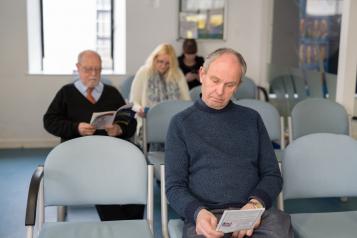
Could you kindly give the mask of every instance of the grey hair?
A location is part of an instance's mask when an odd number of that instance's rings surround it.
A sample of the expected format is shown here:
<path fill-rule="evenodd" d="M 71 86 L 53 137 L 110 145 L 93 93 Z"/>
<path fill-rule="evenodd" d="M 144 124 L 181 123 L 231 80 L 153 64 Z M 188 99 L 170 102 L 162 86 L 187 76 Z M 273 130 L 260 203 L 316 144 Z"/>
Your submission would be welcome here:
<path fill-rule="evenodd" d="M 242 71 L 241 80 L 246 73 L 247 69 L 247 65 L 242 55 L 236 51 L 230 48 L 219 48 L 211 53 L 207 56 L 203 65 L 203 69 L 204 67 L 205 71 L 208 71 L 209 67 L 213 61 L 217 60 L 216 59 L 224 54 L 230 54 L 234 55 L 237 59 L 241 66 L 241 73 Z"/>

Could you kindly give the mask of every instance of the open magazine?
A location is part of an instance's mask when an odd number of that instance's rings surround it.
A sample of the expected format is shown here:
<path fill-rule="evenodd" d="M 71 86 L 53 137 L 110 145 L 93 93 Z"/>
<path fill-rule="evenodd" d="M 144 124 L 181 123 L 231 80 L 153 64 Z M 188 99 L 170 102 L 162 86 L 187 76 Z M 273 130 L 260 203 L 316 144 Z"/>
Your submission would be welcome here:
<path fill-rule="evenodd" d="M 235 232 L 236 231 L 249 229 L 253 229 L 255 224 L 261 216 L 265 209 L 263 208 L 255 208 L 257 209 L 237 210 L 225 210 L 218 224 L 216 229 L 217 231 L 221 231 L 225 233 Z"/>
<path fill-rule="evenodd" d="M 96 127 L 96 129 L 105 129 L 105 126 L 113 124 L 114 120 L 118 114 L 122 111 L 127 109 L 131 109 L 133 105 L 134 104 L 130 103 L 122 106 L 115 111 L 95 112 L 92 115 L 90 122 L 90 124 Z"/>

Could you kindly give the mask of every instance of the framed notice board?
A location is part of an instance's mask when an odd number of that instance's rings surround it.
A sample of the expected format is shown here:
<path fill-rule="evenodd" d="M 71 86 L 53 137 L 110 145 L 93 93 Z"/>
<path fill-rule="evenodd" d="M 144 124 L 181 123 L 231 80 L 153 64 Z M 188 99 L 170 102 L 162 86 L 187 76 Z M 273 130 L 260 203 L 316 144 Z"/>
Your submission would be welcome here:
<path fill-rule="evenodd" d="M 225 40 L 226 22 L 227 0 L 179 0 L 179 38 L 211 39 Z"/>

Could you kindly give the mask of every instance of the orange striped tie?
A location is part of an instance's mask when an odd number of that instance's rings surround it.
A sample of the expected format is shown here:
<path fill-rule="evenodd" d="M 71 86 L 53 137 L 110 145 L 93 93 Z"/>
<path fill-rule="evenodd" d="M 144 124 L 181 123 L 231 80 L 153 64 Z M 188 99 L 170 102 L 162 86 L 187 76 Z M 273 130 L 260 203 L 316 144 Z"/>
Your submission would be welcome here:
<path fill-rule="evenodd" d="M 88 88 L 87 91 L 87 96 L 86 97 L 90 103 L 91 102 L 93 104 L 97 103 L 96 102 L 95 98 L 93 97 L 92 92 L 94 88 Z"/>

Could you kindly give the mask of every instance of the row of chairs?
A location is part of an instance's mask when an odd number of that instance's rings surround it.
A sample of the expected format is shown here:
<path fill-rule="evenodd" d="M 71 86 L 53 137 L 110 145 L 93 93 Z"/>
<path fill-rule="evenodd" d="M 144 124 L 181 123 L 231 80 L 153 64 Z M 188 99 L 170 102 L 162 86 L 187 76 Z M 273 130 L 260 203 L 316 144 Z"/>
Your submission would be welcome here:
<path fill-rule="evenodd" d="M 164 185 L 164 152 L 149 152 L 144 148 L 145 155 L 133 145 L 127 142 L 108 137 L 100 137 L 94 136 L 80 138 L 63 143 L 58 146 L 49 154 L 44 167 L 39 167 L 35 172 L 30 186 L 26 219 L 26 226 L 28 226 L 28 237 L 32 237 L 36 214 L 37 195 L 39 195 L 39 204 L 49 206 L 100 204 L 122 204 L 131 203 L 148 205 L 146 221 L 139 221 L 127 222 L 121 225 L 114 223 L 97 224 L 92 222 L 76 224 L 67 223 L 51 224 L 44 223 L 44 210 L 42 205 L 39 214 L 39 225 L 41 232 L 41 238 L 47 235 L 51 237 L 62 236 L 69 236 L 81 228 L 87 229 L 86 237 L 91 237 L 87 232 L 103 232 L 103 234 L 127 234 L 122 237 L 136 237 L 137 233 L 145 237 L 152 237 L 153 211 L 152 201 L 153 197 L 153 165 L 146 165 L 146 158 L 154 164 L 156 177 L 162 180 L 160 184 Z M 338 115 L 345 112 L 342 106 L 337 104 L 332 111 L 326 102 L 333 103 L 322 99 L 311 99 L 305 102 L 309 111 L 298 109 L 306 117 L 319 116 L 320 120 L 309 119 L 299 126 L 303 127 L 310 122 L 318 123 L 314 126 L 307 127 L 312 131 L 305 130 L 298 135 L 299 127 L 291 127 L 292 136 L 290 143 L 307 134 L 319 132 L 330 132 L 338 134 L 348 134 L 349 128 L 347 116 Z M 149 110 L 144 126 L 145 143 L 160 142 L 164 143 L 169 122 L 172 116 L 190 106 L 192 102 L 184 101 L 168 101 L 159 104 Z M 278 156 L 283 163 L 283 175 L 285 170 L 284 163 L 287 152 L 281 153 L 285 145 L 283 129 L 283 120 L 275 108 L 268 103 L 262 101 L 250 99 L 243 99 L 235 102 L 243 106 L 250 107 L 259 112 L 266 126 L 271 140 L 280 143 L 281 149 L 277 151 Z M 170 230 L 181 230 L 182 220 L 167 222 L 167 207 L 164 187 L 162 187 L 162 210 L 163 234 L 167 237 L 170 225 L 174 228 Z M 298 120 L 293 113 L 290 125 L 298 124 Z M 127 164 L 127 157 L 136 158 L 133 164 Z M 283 207 L 283 201 L 281 195 L 278 206 Z M 322 127 L 330 118 L 332 123 Z M 139 225 L 141 228 L 130 229 Z M 119 185 L 118 181 L 125 183 Z M 85 165 L 86 169 L 80 169 Z M 140 200 L 136 195 L 140 194 Z M 63 224 L 65 228 L 62 234 Z M 111 193 L 107 195 L 108 189 Z"/>
<path fill-rule="evenodd" d="M 291 115 L 288 119 L 288 130 L 289 140 L 287 143 L 285 140 L 284 118 L 279 113 L 277 109 L 270 103 L 254 99 L 243 99 L 235 101 L 237 104 L 254 109 L 260 114 L 266 127 L 271 140 L 281 147 L 275 151 L 278 159 L 281 163 L 281 152 L 285 147 L 285 145 L 302 136 L 313 133 L 319 133 L 323 132 L 350 135 L 350 120 L 348 115 L 343 106 L 335 102 L 326 99 L 318 98 L 310 98 L 302 101 L 293 108 Z M 160 179 L 159 165 L 164 163 L 164 152 L 149 152 L 146 145 L 150 143 L 165 143 L 168 126 L 172 116 L 193 104 L 191 101 L 165 101 L 155 106 L 148 111 L 144 124 L 144 153 L 155 166 L 155 171 L 156 177 Z"/>
<path fill-rule="evenodd" d="M 42 237 L 153 237 L 153 168 L 148 164 L 142 151 L 129 142 L 115 138 L 102 136 L 87 136 L 68 141 L 57 146 L 48 155 L 44 165 L 37 168 L 33 175 L 30 185 L 26 215 L 27 237 L 32 237 L 34 232 Z M 283 153 L 282 168 L 284 183 L 283 191 L 284 200 L 295 199 L 330 197 L 357 197 L 357 186 L 354 182 L 357 178 L 355 171 L 357 164 L 357 141 L 348 136 L 329 133 L 315 133 L 300 137 L 287 146 Z M 45 222 L 44 207 L 65 205 L 74 206 L 98 204 L 119 204 L 143 204 L 147 206 L 146 219 L 104 222 Z M 325 237 L 355 237 L 357 216 L 357 211 L 321 212 L 291 214 L 293 228 L 298 237 L 316 238 Z M 168 220 L 165 187 L 164 165 L 161 165 L 161 193 L 162 231 L 164 237 L 182 237 L 183 220 L 178 219 Z M 38 229 L 34 230 L 37 206 L 39 211 L 38 224 Z"/>
<path fill-rule="evenodd" d="M 299 102 L 309 97 L 326 98 L 334 102 L 336 98 L 336 93 L 337 75 L 325 72 L 321 72 L 314 70 L 308 70 L 294 67 L 280 66 L 272 64 L 268 64 L 267 69 L 267 76 L 269 83 L 269 94 L 270 102 L 276 106 L 281 115 L 287 117 L 290 113 L 294 106 Z"/>

